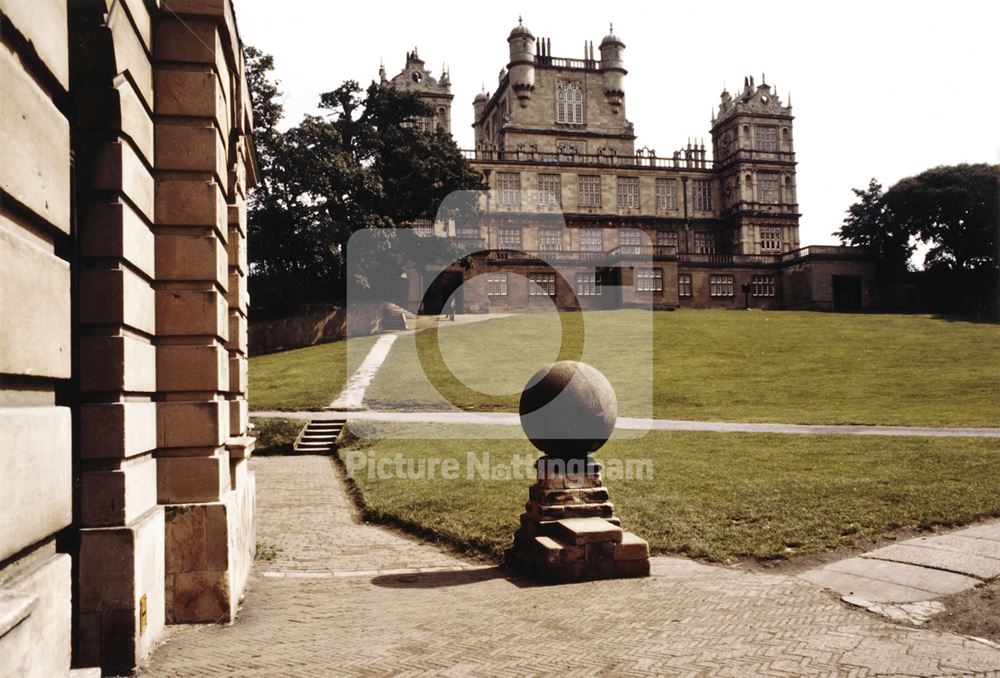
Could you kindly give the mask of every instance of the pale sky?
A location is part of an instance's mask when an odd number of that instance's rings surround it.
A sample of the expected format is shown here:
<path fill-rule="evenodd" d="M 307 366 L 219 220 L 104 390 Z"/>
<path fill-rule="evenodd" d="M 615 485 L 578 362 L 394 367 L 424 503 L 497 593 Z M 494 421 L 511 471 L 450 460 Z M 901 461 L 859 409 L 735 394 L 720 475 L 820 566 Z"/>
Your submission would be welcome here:
<path fill-rule="evenodd" d="M 725 84 L 732 93 L 752 73 L 759 84 L 762 72 L 785 103 L 792 94 L 802 245 L 836 243 L 833 233 L 853 199 L 852 187 L 864 188 L 873 175 L 886 186 L 935 165 L 1000 161 L 1000 1 L 907 2 L 656 2 L 491 3 L 477 2 L 330 2 L 323 0 L 233 0 L 243 41 L 274 55 L 289 126 L 317 109 L 318 96 L 351 78 L 365 86 L 375 78 L 383 58 L 390 78 L 404 68 L 406 52 L 415 46 L 436 78 L 445 62 L 450 69 L 453 95 L 452 130 L 460 147 L 472 148 L 472 99 L 482 86 L 495 91 L 498 73 L 508 60 L 506 37 L 521 15 L 536 37 L 550 37 L 554 57 L 582 58 L 585 39 L 598 45 L 611 22 L 626 46 L 626 113 L 637 129 L 636 147 L 649 146 L 665 157 L 692 138 L 703 138 L 709 148 L 710 115 Z"/>

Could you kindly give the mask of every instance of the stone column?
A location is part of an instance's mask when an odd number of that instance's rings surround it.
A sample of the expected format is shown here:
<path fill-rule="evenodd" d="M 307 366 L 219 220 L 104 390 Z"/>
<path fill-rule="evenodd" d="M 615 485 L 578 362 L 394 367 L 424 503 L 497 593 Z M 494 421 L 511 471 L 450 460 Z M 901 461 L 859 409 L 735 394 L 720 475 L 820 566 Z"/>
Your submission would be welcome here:
<path fill-rule="evenodd" d="M 71 375 L 71 275 L 67 243 L 71 228 L 70 127 L 63 109 L 69 82 L 66 0 L 31 3 L 0 0 L 0 84 L 0 276 L 0 550 L 0 674 L 23 676 L 67 675 L 70 665 L 71 599 L 71 563 L 69 555 L 57 552 L 56 535 L 72 522 L 72 413 L 63 397 Z"/>
<path fill-rule="evenodd" d="M 230 348 L 235 345 L 245 353 L 245 322 L 232 324 L 229 301 L 229 205 L 237 200 L 230 188 L 230 168 L 242 118 L 237 116 L 242 78 L 241 54 L 229 4 L 170 0 L 156 27 L 155 51 L 156 109 L 156 316 L 159 503 L 166 505 L 166 616 L 169 623 L 231 621 L 244 586 L 253 552 L 253 479 L 242 459 L 250 446 L 239 440 L 230 446 L 231 416 Z"/>
<path fill-rule="evenodd" d="M 125 672 L 141 661 L 161 633 L 164 625 L 164 511 L 157 505 L 156 424 L 156 358 L 153 278 L 155 265 L 153 232 L 154 200 L 153 80 L 150 53 L 152 46 L 151 18 L 143 2 L 111 4 L 71 3 L 72 87 L 74 105 L 78 115 L 74 146 L 77 164 L 79 344 L 80 370 L 80 532 L 77 664 Z"/>

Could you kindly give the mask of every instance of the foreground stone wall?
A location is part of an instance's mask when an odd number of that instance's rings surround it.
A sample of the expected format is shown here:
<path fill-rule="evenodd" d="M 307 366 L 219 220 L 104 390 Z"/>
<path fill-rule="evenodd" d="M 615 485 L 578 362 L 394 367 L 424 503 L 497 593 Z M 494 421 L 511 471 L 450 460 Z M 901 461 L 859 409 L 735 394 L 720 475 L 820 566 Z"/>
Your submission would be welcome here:
<path fill-rule="evenodd" d="M 247 580 L 255 546 L 254 478 L 247 464 L 254 445 L 247 424 L 246 192 L 256 181 L 250 137 L 252 121 L 242 52 L 229 0 L 2 0 L 0 151 L 0 547 L 0 674 L 12 667 L 16 675 L 63 676 L 72 664 L 125 674 L 144 659 L 169 622 L 224 622 L 232 620 Z"/>
<path fill-rule="evenodd" d="M 66 111 L 69 74 L 65 2 L 2 0 L 0 4 L 0 81 L 2 85 L 0 110 L 0 272 L 0 540 L 0 673 L 22 676 L 64 676 L 70 668 L 71 601 L 71 563 L 69 555 L 57 552 L 57 535 L 72 523 L 72 418 L 66 393 L 71 375 L 71 274 L 67 242 L 71 229 L 70 126 Z"/>

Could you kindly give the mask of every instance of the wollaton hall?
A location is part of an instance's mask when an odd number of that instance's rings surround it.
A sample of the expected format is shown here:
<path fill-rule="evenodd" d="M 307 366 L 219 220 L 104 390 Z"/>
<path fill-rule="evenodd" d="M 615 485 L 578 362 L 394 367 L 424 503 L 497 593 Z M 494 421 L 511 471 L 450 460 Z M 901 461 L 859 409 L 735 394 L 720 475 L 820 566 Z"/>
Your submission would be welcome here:
<path fill-rule="evenodd" d="M 422 222 L 414 225 L 423 234 L 462 239 L 478 251 L 470 268 L 455 267 L 436 277 L 426 294 L 412 294 L 411 310 L 435 314 L 452 294 L 466 313 L 556 307 L 617 308 L 635 305 L 665 309 L 734 307 L 859 310 L 877 305 L 873 260 L 859 248 L 800 245 L 792 110 L 767 83 L 748 78 L 738 93 L 723 92 L 711 125 L 712 160 L 704 144 L 692 144 L 663 158 L 648 148 L 635 150 L 635 128 L 626 116 L 624 43 L 612 30 L 595 49 L 587 42 L 581 58 L 553 57 L 550 40 L 536 37 L 520 22 L 508 36 L 510 62 L 501 70 L 496 92 L 478 94 L 474 100 L 475 150 L 464 151 L 491 188 L 483 217 L 476 224 Z M 434 109 L 434 118 L 417 121 L 421 127 L 439 126 L 450 132 L 451 83 L 447 72 L 434 79 L 414 49 L 401 73 L 382 83 L 416 93 Z M 560 276 L 546 262 L 559 261 Z"/>

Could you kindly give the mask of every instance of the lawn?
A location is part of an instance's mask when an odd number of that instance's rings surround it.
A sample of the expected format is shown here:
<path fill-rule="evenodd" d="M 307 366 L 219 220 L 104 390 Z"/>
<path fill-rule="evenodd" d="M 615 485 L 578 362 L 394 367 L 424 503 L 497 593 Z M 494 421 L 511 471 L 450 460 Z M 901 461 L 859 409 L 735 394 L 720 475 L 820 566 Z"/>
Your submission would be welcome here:
<path fill-rule="evenodd" d="M 349 374 L 355 370 L 375 341 L 375 337 L 362 337 L 353 339 L 328 343 L 310 347 L 251 357 L 249 361 L 249 404 L 252 411 L 278 410 L 282 411 L 319 410 L 329 405 L 341 391 Z"/>
<path fill-rule="evenodd" d="M 638 440 L 614 440 L 597 454 L 609 470 L 614 459 L 650 459 L 653 470 L 652 479 L 606 480 L 622 526 L 648 539 L 654 553 L 676 553 L 723 562 L 747 558 L 783 559 L 825 551 L 891 535 L 895 530 L 957 525 L 1000 514 L 1000 444 L 994 439 L 653 432 Z M 398 425 L 351 422 L 351 430 L 369 432 L 340 450 L 342 460 L 386 459 L 393 469 L 398 454 L 404 465 L 433 457 L 455 459 L 460 469 L 457 480 L 380 479 L 362 471 L 353 477 L 368 518 L 398 525 L 415 532 L 497 560 L 512 540 L 532 479 L 502 480 L 467 476 L 467 452 L 481 460 L 486 451 L 495 469 L 532 450 L 526 442 L 500 438 L 498 427 L 449 427 L 448 434 L 468 438 L 426 439 L 441 431 L 430 425 L 412 425 L 403 433 Z"/>
<path fill-rule="evenodd" d="M 654 312 L 651 323 L 641 310 L 587 313 L 583 359 L 601 369 L 617 389 L 622 414 L 674 419 L 831 424 L 866 424 L 952 426 L 996 426 L 1000 413 L 1000 326 L 951 321 L 912 315 L 837 314 L 808 312 L 700 311 Z M 425 339 L 437 330 L 443 358 L 427 357 L 425 367 L 440 384 L 449 369 L 466 384 L 487 396 L 465 389 L 444 389 L 453 403 L 474 410 L 516 410 L 518 395 L 531 372 L 556 358 L 559 348 L 559 321 L 554 314 L 528 314 L 422 332 Z M 404 409 L 441 409 L 449 406 L 424 374 L 417 357 L 416 339 L 413 335 L 401 337 L 369 389 L 367 399 L 372 407 Z M 652 358 L 642 347 L 653 345 Z"/>

